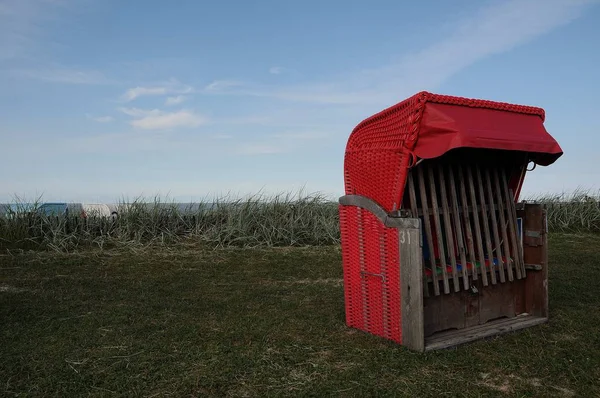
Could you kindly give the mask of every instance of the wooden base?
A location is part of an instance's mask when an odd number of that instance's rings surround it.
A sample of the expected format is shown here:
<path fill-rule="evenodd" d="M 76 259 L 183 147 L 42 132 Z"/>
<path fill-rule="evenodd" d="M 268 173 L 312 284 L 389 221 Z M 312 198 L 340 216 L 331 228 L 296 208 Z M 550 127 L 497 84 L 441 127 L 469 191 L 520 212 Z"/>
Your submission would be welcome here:
<path fill-rule="evenodd" d="M 458 330 L 454 330 L 437 333 L 425 339 L 425 351 L 429 351 L 443 349 L 485 338 L 499 335 L 526 328 L 542 324 L 547 322 L 549 318 L 533 316 L 527 314 L 523 314 L 512 318 L 507 318 L 491 321 L 485 324 Z"/>

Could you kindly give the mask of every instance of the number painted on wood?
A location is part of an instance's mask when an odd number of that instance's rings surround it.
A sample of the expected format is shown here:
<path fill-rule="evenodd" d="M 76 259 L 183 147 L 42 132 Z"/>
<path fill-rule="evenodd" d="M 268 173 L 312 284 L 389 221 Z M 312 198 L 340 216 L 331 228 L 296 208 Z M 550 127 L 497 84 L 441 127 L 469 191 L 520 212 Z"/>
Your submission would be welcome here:
<path fill-rule="evenodd" d="M 404 230 L 401 230 L 400 233 L 400 242 L 403 244 L 407 243 L 410 244 L 411 242 L 410 233 Z"/>

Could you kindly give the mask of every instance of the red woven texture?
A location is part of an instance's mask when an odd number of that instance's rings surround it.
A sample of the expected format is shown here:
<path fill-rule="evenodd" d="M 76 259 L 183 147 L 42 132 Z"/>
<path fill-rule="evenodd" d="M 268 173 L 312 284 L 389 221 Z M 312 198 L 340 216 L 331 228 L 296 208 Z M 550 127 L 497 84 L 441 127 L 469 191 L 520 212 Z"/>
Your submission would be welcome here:
<path fill-rule="evenodd" d="M 353 206 L 340 206 L 340 217 L 344 281 L 346 320 L 347 325 L 381 337 L 401 343 L 400 283 L 399 275 L 398 230 L 391 228 L 387 228 L 373 215 L 367 211 Z"/>
<path fill-rule="evenodd" d="M 404 190 L 411 151 L 415 146 L 419 133 L 419 128 L 425 104 L 430 102 L 507 111 L 540 116 L 544 121 L 545 115 L 544 110 L 540 108 L 485 100 L 474 99 L 421 92 L 366 119 L 356 126 L 347 142 L 345 161 L 345 186 L 346 194 L 357 194 L 366 196 L 374 200 L 388 211 L 398 209 Z"/>

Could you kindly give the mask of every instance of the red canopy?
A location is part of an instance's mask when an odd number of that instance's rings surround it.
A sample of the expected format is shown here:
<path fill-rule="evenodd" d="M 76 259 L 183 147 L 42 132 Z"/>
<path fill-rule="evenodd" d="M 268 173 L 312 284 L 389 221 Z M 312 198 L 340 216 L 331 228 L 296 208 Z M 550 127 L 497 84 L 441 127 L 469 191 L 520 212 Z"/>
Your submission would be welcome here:
<path fill-rule="evenodd" d="M 478 108 L 440 103 L 428 102 L 425 106 L 420 126 L 419 133 L 413 152 L 420 158 L 435 158 L 452 149 L 461 147 L 497 149 L 529 152 L 533 161 L 541 165 L 548 165 L 552 163 L 562 155 L 562 150 L 556 141 L 549 135 L 544 126 L 542 117 L 538 115 L 483 108 Z"/>
<path fill-rule="evenodd" d="M 408 172 L 416 157 L 421 158 L 433 158 L 438 157 L 453 149 L 464 148 L 503 150 L 512 155 L 520 152 L 524 155 L 516 166 L 525 168 L 529 160 L 544 166 L 549 165 L 558 159 L 563 153 L 557 142 L 548 134 L 543 125 L 545 114 L 543 109 L 530 106 L 420 92 L 364 120 L 355 127 L 347 142 L 344 165 L 345 193 L 366 196 L 377 202 L 388 212 L 397 209 L 402 200 Z M 524 174 L 519 173 L 519 182 L 513 184 L 517 197 Z"/>

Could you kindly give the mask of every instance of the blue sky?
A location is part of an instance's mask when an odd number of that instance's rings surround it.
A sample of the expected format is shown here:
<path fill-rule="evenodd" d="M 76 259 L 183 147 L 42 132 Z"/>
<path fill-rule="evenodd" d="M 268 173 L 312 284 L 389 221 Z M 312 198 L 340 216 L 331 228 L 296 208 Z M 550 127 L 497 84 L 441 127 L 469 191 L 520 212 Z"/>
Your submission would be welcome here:
<path fill-rule="evenodd" d="M 523 194 L 570 191 L 579 187 L 599 190 L 600 93 L 600 5 L 598 1 L 582 0 L 432 1 L 236 1 L 0 0 L 0 203 L 17 195 L 29 199 L 42 195 L 44 200 L 113 201 L 123 197 L 162 195 L 185 202 L 228 193 L 239 195 L 259 192 L 318 191 L 335 198 L 343 194 L 343 157 L 346 140 L 353 127 L 366 117 L 421 90 L 544 107 L 547 114 L 546 127 L 566 152 L 553 166 L 537 169 L 527 177 Z"/>

